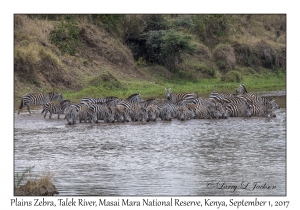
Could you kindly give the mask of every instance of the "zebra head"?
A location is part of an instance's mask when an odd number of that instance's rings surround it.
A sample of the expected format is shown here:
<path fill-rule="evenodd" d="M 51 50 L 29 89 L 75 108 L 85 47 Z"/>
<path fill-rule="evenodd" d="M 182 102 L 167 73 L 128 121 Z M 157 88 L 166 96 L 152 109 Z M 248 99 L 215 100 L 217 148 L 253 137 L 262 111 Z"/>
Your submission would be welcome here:
<path fill-rule="evenodd" d="M 268 103 L 266 103 L 271 105 L 273 109 L 280 109 L 280 106 L 274 101 L 276 100 L 271 99 L 273 100 L 268 101 Z"/>
<path fill-rule="evenodd" d="M 242 94 L 247 93 L 247 91 L 244 85 L 245 84 L 241 84 L 237 90 L 236 89 L 236 93 Z"/>
<path fill-rule="evenodd" d="M 171 91 L 171 88 L 167 89 L 168 88 L 165 88 L 166 92 L 166 96 L 169 100 L 172 96 Z"/>

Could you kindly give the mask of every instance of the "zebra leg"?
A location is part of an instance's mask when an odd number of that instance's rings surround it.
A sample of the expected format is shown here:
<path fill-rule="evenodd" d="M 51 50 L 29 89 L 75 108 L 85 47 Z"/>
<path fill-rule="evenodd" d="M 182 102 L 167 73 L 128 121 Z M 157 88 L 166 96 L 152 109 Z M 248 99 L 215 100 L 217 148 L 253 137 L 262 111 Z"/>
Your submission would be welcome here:
<path fill-rule="evenodd" d="M 44 118 L 45 118 L 48 112 L 49 111 L 45 110 Z"/>
<path fill-rule="evenodd" d="M 27 109 L 30 114 L 31 114 L 30 109 L 30 104 L 27 104 Z"/>
<path fill-rule="evenodd" d="M 50 120 L 52 116 L 52 112 L 49 111 L 49 118 Z"/>

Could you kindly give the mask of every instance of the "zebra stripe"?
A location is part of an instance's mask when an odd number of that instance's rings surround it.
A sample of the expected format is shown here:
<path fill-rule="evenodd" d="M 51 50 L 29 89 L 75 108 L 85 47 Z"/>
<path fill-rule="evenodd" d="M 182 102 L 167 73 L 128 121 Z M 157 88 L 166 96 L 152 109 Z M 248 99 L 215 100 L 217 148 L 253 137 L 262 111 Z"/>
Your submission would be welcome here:
<path fill-rule="evenodd" d="M 130 95 L 127 99 L 124 100 L 131 103 L 138 102 L 142 102 L 143 101 L 139 93 L 134 94 Z"/>
<path fill-rule="evenodd" d="M 158 103 L 155 98 L 151 98 L 153 99 L 148 99 L 141 102 L 140 103 L 142 107 L 146 108 L 151 105 L 153 105 L 151 104 L 157 105 Z"/>
<path fill-rule="evenodd" d="M 229 116 L 234 117 L 251 117 L 252 113 L 251 108 L 251 106 L 247 104 L 246 105 L 236 104 L 228 104 L 226 107 L 227 111 L 228 109 Z"/>
<path fill-rule="evenodd" d="M 92 112 L 89 108 L 89 104 L 82 104 L 79 108 L 78 114 L 76 115 L 78 115 L 79 123 L 81 123 L 81 121 L 88 122 L 88 121 L 92 122 L 93 113 Z"/>
<path fill-rule="evenodd" d="M 181 101 L 185 100 L 188 103 L 193 100 L 199 97 L 198 96 L 196 93 L 187 93 L 187 92 L 176 94 L 172 94 L 171 92 L 171 88 L 167 89 L 165 87 L 166 93 L 166 95 L 168 102 L 172 103 L 176 103 L 177 101 Z"/>
<path fill-rule="evenodd" d="M 145 119 L 147 122 L 151 121 L 155 122 L 156 120 L 159 116 L 159 110 L 158 105 L 154 104 L 150 104 L 146 109 L 146 114 Z"/>
<path fill-rule="evenodd" d="M 98 123 L 98 120 L 104 120 L 104 122 L 114 122 L 114 112 L 113 114 L 106 105 L 95 104 L 91 104 L 90 103 L 89 108 L 93 114 L 93 121 L 97 123 Z"/>
<path fill-rule="evenodd" d="M 242 97 L 239 97 L 229 98 L 226 97 L 222 100 L 224 105 L 224 103 L 227 104 L 237 104 L 246 105 L 247 101 L 249 102 L 248 100 Z"/>
<path fill-rule="evenodd" d="M 65 113 L 66 111 L 65 118 L 67 121 L 69 125 L 71 125 L 76 124 L 77 114 L 77 107 L 74 105 L 70 105 L 70 106 L 66 108 Z"/>
<path fill-rule="evenodd" d="M 251 104 L 251 108 L 252 116 L 256 116 L 261 117 L 259 116 L 268 117 L 276 117 L 275 113 L 274 115 L 273 113 L 273 109 L 271 105 L 270 104 L 266 105 L 257 104 L 253 104 L 252 106 Z"/>
<path fill-rule="evenodd" d="M 99 104 L 103 104 L 108 102 L 111 101 L 119 100 L 119 98 L 112 96 L 108 96 L 110 97 L 100 98 L 93 98 L 85 97 L 81 99 L 80 103 L 86 103 Z"/>
<path fill-rule="evenodd" d="M 188 108 L 193 111 L 195 118 L 200 119 L 209 119 L 216 115 L 216 118 L 220 116 L 218 116 L 215 114 L 215 110 L 216 112 L 215 106 L 207 106 L 200 104 L 196 104 L 190 103 L 189 105 L 188 103 Z"/>
<path fill-rule="evenodd" d="M 221 101 L 225 98 L 231 98 L 235 96 L 236 95 L 228 93 L 212 92 L 209 96 L 210 99 L 214 99 L 218 101 Z"/>
<path fill-rule="evenodd" d="M 179 120 L 183 121 L 187 120 L 195 118 L 194 117 L 194 113 L 189 109 L 185 106 L 180 106 L 177 110 L 176 114 L 176 118 Z"/>
<path fill-rule="evenodd" d="M 49 103 L 45 104 L 43 109 L 41 113 L 45 112 L 44 117 L 44 119 L 49 111 L 49 119 L 51 119 L 53 113 L 54 114 L 58 114 L 58 120 L 61 113 L 62 114 L 63 114 L 65 109 L 72 104 L 71 103 L 69 100 L 64 100 L 59 103 L 51 102 L 47 102 Z"/>
<path fill-rule="evenodd" d="M 36 105 L 42 105 L 46 104 L 51 101 L 54 100 L 62 101 L 63 99 L 63 97 L 61 93 L 57 93 L 51 92 L 49 93 L 43 94 L 45 93 L 30 93 L 22 96 L 21 102 L 18 113 L 19 114 L 21 110 L 24 106 L 27 106 L 27 109 L 30 114 L 31 114 L 30 110 L 30 106 L 31 104 Z"/>

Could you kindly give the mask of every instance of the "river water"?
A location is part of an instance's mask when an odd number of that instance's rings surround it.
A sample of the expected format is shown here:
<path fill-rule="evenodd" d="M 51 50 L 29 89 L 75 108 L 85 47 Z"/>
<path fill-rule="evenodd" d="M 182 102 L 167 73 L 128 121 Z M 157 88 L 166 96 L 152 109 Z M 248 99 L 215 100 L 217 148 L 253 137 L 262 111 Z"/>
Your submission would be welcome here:
<path fill-rule="evenodd" d="M 248 118 L 210 119 L 195 119 L 181 122 L 175 119 L 170 122 L 159 121 L 149 123 L 143 122 L 113 123 L 84 123 L 73 125 L 68 125 L 65 119 L 57 119 L 57 115 L 44 119 L 39 106 L 30 116 L 25 107 L 19 115 L 15 113 L 14 126 L 14 173 L 21 173 L 29 167 L 34 166 L 29 177 L 36 177 L 49 172 L 53 175 L 52 181 L 59 192 L 59 196 L 92 195 L 118 195 L 125 196 L 136 195 L 147 196 L 151 195 L 160 196 L 183 196 L 192 195 L 196 196 L 219 195 L 286 195 L 286 106 L 285 96 L 281 96 L 272 98 L 282 107 L 276 111 L 277 118 L 252 117 Z"/>

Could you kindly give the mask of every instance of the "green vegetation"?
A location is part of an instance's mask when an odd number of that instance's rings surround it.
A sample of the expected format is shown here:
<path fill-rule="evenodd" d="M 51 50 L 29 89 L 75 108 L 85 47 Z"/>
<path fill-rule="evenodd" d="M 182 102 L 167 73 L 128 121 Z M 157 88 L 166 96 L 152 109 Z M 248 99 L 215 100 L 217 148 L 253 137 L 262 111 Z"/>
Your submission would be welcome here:
<path fill-rule="evenodd" d="M 141 93 L 143 98 L 158 97 L 164 97 L 166 88 L 172 88 L 173 92 L 191 91 L 206 96 L 213 91 L 234 92 L 240 83 L 244 83 L 249 91 L 258 92 L 277 90 L 285 90 L 286 86 L 286 15 L 229 15 L 223 14 L 187 15 L 151 14 L 129 15 L 125 14 L 61 15 L 14 15 L 14 53 L 15 99 L 19 100 L 22 95 L 29 92 L 48 92 L 54 89 L 62 92 L 64 97 L 75 101 L 87 96 L 94 97 L 115 96 L 124 98 L 134 93 Z"/>
<path fill-rule="evenodd" d="M 15 179 L 15 188 L 19 188 L 22 182 L 24 182 L 25 178 L 26 180 L 27 178 L 28 173 L 30 173 L 34 167 L 35 166 L 30 166 L 32 167 L 29 167 L 23 171 L 21 175 L 20 175 L 17 173 L 16 172 Z"/>

